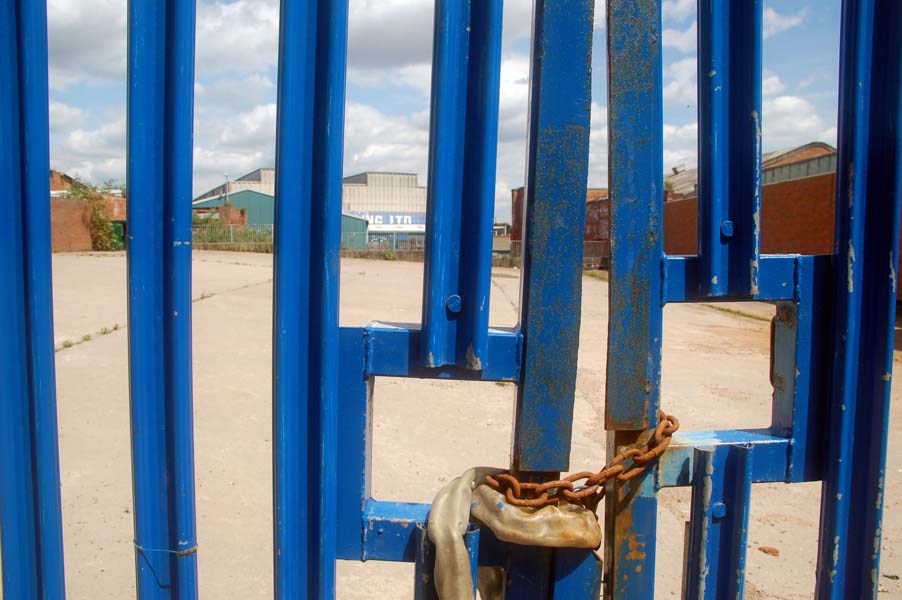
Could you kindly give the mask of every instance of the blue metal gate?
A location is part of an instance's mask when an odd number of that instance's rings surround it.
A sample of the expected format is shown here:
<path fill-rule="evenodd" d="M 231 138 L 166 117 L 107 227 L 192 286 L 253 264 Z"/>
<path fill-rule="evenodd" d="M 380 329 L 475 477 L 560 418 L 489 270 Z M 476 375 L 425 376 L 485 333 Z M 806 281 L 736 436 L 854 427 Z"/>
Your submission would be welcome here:
<path fill-rule="evenodd" d="M 477 564 L 504 567 L 508 598 L 598 597 L 623 598 L 654 597 L 656 492 L 664 486 L 693 487 L 684 595 L 689 598 L 741 597 L 751 483 L 823 480 L 817 598 L 874 597 L 877 591 L 884 465 L 892 358 L 902 170 L 902 4 L 894 0 L 845 0 L 842 13 L 836 239 L 833 256 L 760 255 L 762 1 L 699 0 L 699 255 L 673 258 L 663 253 L 661 0 L 610 0 L 607 9 L 612 249 L 606 416 L 609 456 L 645 441 L 659 411 L 663 305 L 675 302 L 751 300 L 778 304 L 773 326 L 773 423 L 768 429 L 680 433 L 653 469 L 626 483 L 606 482 L 604 567 L 591 551 L 539 548 L 500 543 L 486 529 L 468 537 Z M 593 0 L 535 0 L 520 326 L 511 332 L 488 328 L 502 1 L 436 0 L 429 164 L 428 234 L 421 326 L 338 327 L 338 296 L 347 0 L 282 0 L 279 66 L 274 319 L 274 519 L 276 595 L 281 598 L 333 597 L 336 559 L 413 562 L 429 505 L 383 502 L 371 497 L 369 482 L 373 383 L 380 376 L 515 382 L 517 391 L 511 470 L 526 480 L 553 477 L 568 469 L 579 331 L 582 240 L 589 134 Z M 194 598 L 197 590 L 192 424 L 190 273 L 194 3 L 179 0 L 129 1 L 128 207 L 129 323 L 136 573 L 141 598 Z M 0 178 L 8 187 L 0 197 L 0 374 L 0 511 L 4 595 L 8 598 L 64 597 L 50 282 L 46 9 L 41 0 L 8 0 L 0 4 Z M 431 593 L 417 578 L 418 597 Z"/>

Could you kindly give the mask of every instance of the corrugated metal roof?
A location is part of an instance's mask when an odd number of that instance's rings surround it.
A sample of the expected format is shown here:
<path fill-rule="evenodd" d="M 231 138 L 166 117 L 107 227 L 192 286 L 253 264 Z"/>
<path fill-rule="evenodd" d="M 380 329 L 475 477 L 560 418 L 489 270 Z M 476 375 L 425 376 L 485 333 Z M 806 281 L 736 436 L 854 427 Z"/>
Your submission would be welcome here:
<path fill-rule="evenodd" d="M 811 162 L 817 165 L 810 168 L 816 170 L 821 169 L 832 164 L 835 170 L 835 148 L 823 142 L 811 142 L 805 144 L 764 153 L 762 159 L 763 183 L 770 183 L 791 178 L 790 173 L 808 172 L 802 168 L 788 169 L 794 165 L 801 165 Z M 697 193 L 698 169 L 694 168 L 665 175 L 665 189 L 677 195 L 689 195 Z M 813 147 L 822 147 L 826 150 L 833 152 L 833 161 L 823 159 L 830 156 L 802 160 L 777 167 L 769 168 L 772 164 L 783 160 L 794 154 L 800 153 Z M 782 174 L 768 178 L 768 173 L 772 170 L 780 170 Z M 819 170 L 816 174 L 827 171 Z"/>

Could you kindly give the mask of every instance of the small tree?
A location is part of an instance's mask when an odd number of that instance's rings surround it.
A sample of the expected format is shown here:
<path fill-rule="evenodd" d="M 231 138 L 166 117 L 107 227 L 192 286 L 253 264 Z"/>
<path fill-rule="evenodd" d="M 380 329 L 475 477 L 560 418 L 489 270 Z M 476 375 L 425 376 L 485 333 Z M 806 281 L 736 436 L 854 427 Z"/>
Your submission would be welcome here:
<path fill-rule="evenodd" d="M 116 235 L 115 229 L 107 211 L 106 204 L 98 192 L 97 188 L 76 176 L 69 190 L 70 197 L 82 200 L 90 207 L 91 211 L 89 222 L 89 227 L 92 244 L 92 249 L 100 251 L 114 251 L 123 249 L 123 244 Z"/>

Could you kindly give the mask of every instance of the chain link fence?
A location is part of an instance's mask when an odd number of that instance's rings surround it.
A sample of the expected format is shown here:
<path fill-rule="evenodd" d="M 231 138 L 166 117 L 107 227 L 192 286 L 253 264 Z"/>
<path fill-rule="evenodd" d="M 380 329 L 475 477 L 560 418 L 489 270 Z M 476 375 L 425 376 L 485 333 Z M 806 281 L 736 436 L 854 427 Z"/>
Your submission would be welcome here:
<path fill-rule="evenodd" d="M 224 250 L 258 252 L 272 252 L 273 232 L 273 225 L 239 225 L 214 222 L 194 225 L 192 229 L 192 243 L 195 249 Z"/>

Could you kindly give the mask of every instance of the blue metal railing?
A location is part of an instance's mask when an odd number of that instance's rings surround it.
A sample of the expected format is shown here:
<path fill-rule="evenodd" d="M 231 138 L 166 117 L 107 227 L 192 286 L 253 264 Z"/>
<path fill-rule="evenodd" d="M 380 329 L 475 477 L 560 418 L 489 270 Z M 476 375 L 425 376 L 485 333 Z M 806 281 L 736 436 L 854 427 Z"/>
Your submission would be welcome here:
<path fill-rule="evenodd" d="M 346 1 L 292 2 L 282 1 L 281 17 L 277 133 L 274 250 L 273 394 L 274 528 L 275 589 L 277 598 L 334 597 L 336 544 L 332 526 L 335 522 L 337 486 L 338 336 L 338 293 L 341 211 L 341 191 L 347 16 Z"/>
<path fill-rule="evenodd" d="M 693 487 L 684 591 L 687 598 L 741 597 L 744 583 L 745 540 L 752 483 L 824 480 L 817 585 L 819 599 L 876 596 L 895 304 L 902 183 L 902 5 L 894 0 L 845 0 L 842 21 L 836 247 L 833 256 L 759 255 L 762 2 L 699 2 L 700 239 L 697 257 L 664 255 L 661 0 L 608 1 L 611 227 L 610 316 L 605 424 L 610 456 L 642 439 L 660 406 L 662 313 L 665 303 L 734 300 L 774 301 L 773 420 L 769 429 L 679 433 L 655 469 L 622 485 L 609 480 L 605 508 L 605 598 L 653 598 L 658 490 L 666 486 Z M 370 494 L 372 399 L 376 379 L 383 376 L 513 382 L 518 385 L 511 467 L 525 480 L 568 470 L 579 330 L 583 221 L 588 158 L 593 1 L 535 0 L 520 327 L 510 331 L 489 329 L 490 243 L 497 136 L 502 2 L 436 2 L 430 153 L 429 219 L 422 328 L 379 325 L 340 329 L 338 313 L 343 124 L 348 6 L 344 0 L 282 0 L 280 25 L 273 344 L 275 596 L 282 598 L 335 596 L 335 559 L 417 562 L 418 573 L 429 575 L 428 548 L 418 552 L 429 505 L 379 501 Z M 195 598 L 197 593 L 191 366 L 191 197 L 195 6 L 178 0 L 129 2 L 128 212 L 129 350 L 137 588 L 140 598 Z M 40 0 L 16 0 L 0 5 L 0 177 L 10 192 L 0 196 L 0 331 L 0 356 L 0 518 L 5 598 L 62 598 L 64 594 L 50 274 L 46 8 Z M 602 567 L 589 551 L 504 545 L 485 528 L 473 536 L 478 564 L 505 567 L 508 597 L 598 597 Z"/>
<path fill-rule="evenodd" d="M 0 181 L 4 181 L 5 191 L 0 197 L 0 322 L 0 373 L 0 525 L 3 589 L 5 598 L 64 597 L 62 527 L 56 407 L 50 247 L 49 164 L 49 131 L 46 8 L 42 2 L 4 2 L 0 8 Z"/>
<path fill-rule="evenodd" d="M 501 46 L 501 0 L 469 3 L 452 0 L 436 0 L 429 158 L 429 186 L 427 192 L 427 219 L 422 322 L 424 335 L 421 351 L 423 363 L 430 367 L 459 364 L 480 371 L 486 356 L 488 326 L 495 170 L 498 124 Z"/>
<path fill-rule="evenodd" d="M 128 138 L 127 159 L 129 196 L 127 206 L 129 385 L 131 405 L 135 553 L 138 595 L 143 598 L 191 598 L 197 595 L 197 572 L 194 477 L 191 328 L 191 232 L 195 11 L 194 4 L 180 1 L 133 0 L 129 3 L 128 102 Z"/>

